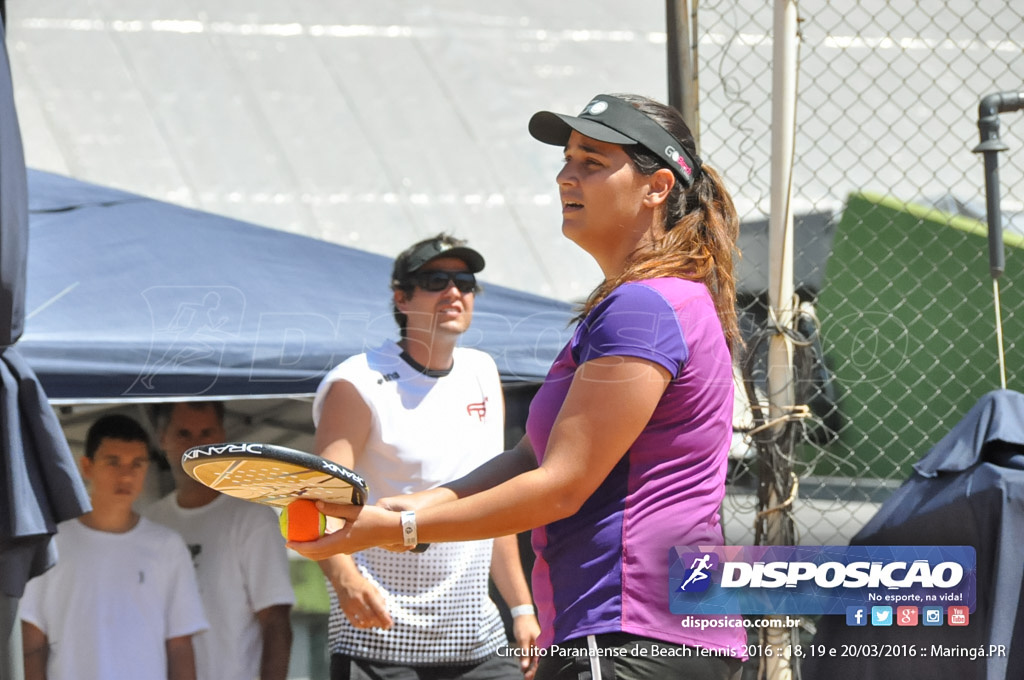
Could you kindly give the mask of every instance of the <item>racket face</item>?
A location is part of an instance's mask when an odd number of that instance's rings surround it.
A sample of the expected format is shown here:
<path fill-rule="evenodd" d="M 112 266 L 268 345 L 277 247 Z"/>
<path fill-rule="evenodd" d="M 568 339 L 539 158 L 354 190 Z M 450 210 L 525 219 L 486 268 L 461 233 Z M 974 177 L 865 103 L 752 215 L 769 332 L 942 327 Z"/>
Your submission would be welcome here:
<path fill-rule="evenodd" d="M 268 444 L 235 442 L 201 446 L 188 449 L 182 456 L 182 466 L 186 473 L 198 482 L 227 495 L 267 505 L 284 507 L 298 498 L 322 500 L 334 503 L 362 505 L 366 500 L 368 489 L 364 479 L 353 471 L 312 454 Z"/>

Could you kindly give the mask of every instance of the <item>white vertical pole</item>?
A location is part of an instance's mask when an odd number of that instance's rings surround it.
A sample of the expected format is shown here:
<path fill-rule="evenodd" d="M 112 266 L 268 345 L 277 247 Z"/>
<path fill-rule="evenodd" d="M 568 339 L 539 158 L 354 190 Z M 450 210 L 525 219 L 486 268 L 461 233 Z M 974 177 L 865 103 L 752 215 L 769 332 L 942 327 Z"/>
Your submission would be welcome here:
<path fill-rule="evenodd" d="M 797 6 L 795 0 L 776 0 L 774 8 L 771 146 L 771 178 L 769 232 L 769 313 L 781 328 L 792 328 L 794 313 L 792 184 L 795 124 L 797 58 Z M 793 405 L 792 347 L 784 336 L 777 333 L 771 337 L 768 355 L 768 376 L 769 420 L 773 421 L 787 414 L 787 408 Z M 790 649 L 791 631 L 787 628 L 769 628 L 766 632 L 767 642 L 775 647 L 775 653 L 765 660 L 768 680 L 789 680 L 792 676 Z M 788 518 L 784 513 L 774 512 L 768 519 L 766 538 L 767 544 L 785 544 L 793 540 L 787 526 Z M 789 470 L 776 470 L 776 475 L 784 480 L 789 478 Z M 773 497 L 771 505 L 777 505 L 786 499 Z M 773 428 L 777 434 L 785 424 Z"/>
<path fill-rule="evenodd" d="M 792 0 L 776 0 L 774 27 L 772 116 L 771 131 L 771 172 L 769 238 L 769 307 L 782 327 L 791 327 L 794 312 L 792 187 L 791 182 L 795 123 L 796 67 L 796 3 Z M 784 414 L 782 408 L 792 405 L 792 349 L 784 339 L 777 335 L 772 338 L 769 349 L 769 394 L 772 420 Z"/>
<path fill-rule="evenodd" d="M 4 594 L 0 594 L 0 680 L 20 680 L 24 679 L 21 633 L 21 624 L 17 614 L 19 598 L 9 597 Z"/>

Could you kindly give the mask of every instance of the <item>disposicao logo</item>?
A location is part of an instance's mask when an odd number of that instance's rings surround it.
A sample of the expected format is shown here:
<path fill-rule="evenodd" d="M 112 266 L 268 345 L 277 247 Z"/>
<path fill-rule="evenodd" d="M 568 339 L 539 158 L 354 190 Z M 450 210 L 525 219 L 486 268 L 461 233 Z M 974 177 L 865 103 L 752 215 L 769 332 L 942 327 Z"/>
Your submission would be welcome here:
<path fill-rule="evenodd" d="M 973 611 L 976 598 L 976 554 L 971 546 L 688 546 L 669 549 L 669 582 L 670 612 L 677 614 L 755 614 L 759 613 L 848 614 L 857 606 L 874 615 L 865 622 L 874 625 L 892 625 L 897 606 L 954 605 Z M 883 613 L 886 607 L 890 612 L 888 619 L 874 617 L 875 612 Z"/>
<path fill-rule="evenodd" d="M 713 553 L 693 553 L 683 557 L 684 563 L 689 563 L 689 567 L 685 573 L 685 578 L 680 587 L 681 592 L 705 592 L 712 583 L 711 572 L 717 569 L 719 565 L 719 557 Z"/>

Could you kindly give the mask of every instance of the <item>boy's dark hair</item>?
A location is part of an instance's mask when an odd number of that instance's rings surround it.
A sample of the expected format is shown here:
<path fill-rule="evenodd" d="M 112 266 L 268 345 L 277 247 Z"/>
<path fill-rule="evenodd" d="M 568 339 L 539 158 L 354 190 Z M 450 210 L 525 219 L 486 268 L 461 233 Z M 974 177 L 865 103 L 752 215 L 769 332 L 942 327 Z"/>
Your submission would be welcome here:
<path fill-rule="evenodd" d="M 119 414 L 114 414 L 101 417 L 89 428 L 86 439 L 85 456 L 90 460 L 94 460 L 96 452 L 104 439 L 114 439 L 129 442 L 139 441 L 145 444 L 148 450 L 150 446 L 148 433 L 137 421 L 128 416 Z"/>

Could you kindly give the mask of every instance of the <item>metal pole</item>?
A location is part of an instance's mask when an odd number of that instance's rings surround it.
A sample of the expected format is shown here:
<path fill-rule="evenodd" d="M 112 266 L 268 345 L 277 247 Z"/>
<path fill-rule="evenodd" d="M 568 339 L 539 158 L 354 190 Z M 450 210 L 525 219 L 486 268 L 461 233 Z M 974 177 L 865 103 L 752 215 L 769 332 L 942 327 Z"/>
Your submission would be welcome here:
<path fill-rule="evenodd" d="M 0 680 L 18 680 L 24 677 L 20 622 L 17 615 L 19 599 L 0 594 L 0 636 L 2 640 L 0 647 Z"/>
<path fill-rule="evenodd" d="M 792 174 L 795 130 L 796 4 L 791 0 L 777 0 L 774 25 L 773 84 L 771 140 L 771 178 L 769 232 L 769 308 L 779 327 L 788 328 L 792 325 L 794 288 L 793 279 L 793 253 Z M 785 409 L 792 405 L 792 348 L 782 335 L 776 333 L 770 345 L 768 375 L 771 419 L 785 415 Z"/>
<path fill-rule="evenodd" d="M 796 20 L 796 3 L 792 0 L 777 0 L 774 25 L 773 84 L 771 140 L 771 175 L 769 237 L 769 314 L 778 328 L 787 329 L 792 326 L 794 315 L 792 177 L 795 125 Z M 792 377 L 792 347 L 784 335 L 775 332 L 769 345 L 768 372 L 769 421 L 776 421 L 786 415 L 793 404 L 794 388 Z M 774 543 L 773 538 L 786 539 L 768 534 L 768 543 Z M 785 423 L 775 425 L 775 432 L 781 431 Z"/>
<path fill-rule="evenodd" d="M 972 152 L 983 154 L 984 160 L 990 272 L 993 282 L 997 351 L 1001 390 L 1007 387 L 1002 327 L 999 279 L 1005 268 L 1005 260 L 1002 231 L 1001 203 L 998 164 L 998 152 L 1007 150 L 1008 146 L 999 137 L 999 113 L 1017 111 L 1024 108 L 1024 92 L 1005 92 L 986 96 L 980 101 L 978 124 L 981 140 Z"/>
<path fill-rule="evenodd" d="M 697 34 L 697 0 L 666 0 L 666 25 L 668 81 L 668 104 L 681 113 L 695 140 L 697 151 L 700 154 L 698 65 L 697 52 L 698 43 Z"/>
<path fill-rule="evenodd" d="M 780 423 L 772 429 L 778 437 L 788 425 L 785 419 L 794 403 L 792 346 L 780 330 L 792 328 L 794 315 L 792 183 L 795 126 L 797 55 L 797 6 L 795 0 L 776 0 L 773 23 L 773 52 L 770 215 L 769 222 L 769 315 L 778 330 L 770 337 L 767 373 L 770 422 Z M 762 631 L 767 643 L 774 646 L 775 652 L 765 660 L 765 677 L 769 680 L 789 680 L 792 676 L 790 653 L 792 630 L 785 628 L 770 628 Z M 794 540 L 791 521 L 786 513 L 773 512 L 768 519 L 765 543 L 777 545 L 791 544 Z M 787 455 L 775 456 L 773 475 L 775 479 L 789 481 L 791 470 Z M 769 497 L 769 507 L 776 507 L 787 499 L 778 495 L 779 488 L 773 487 Z"/>

